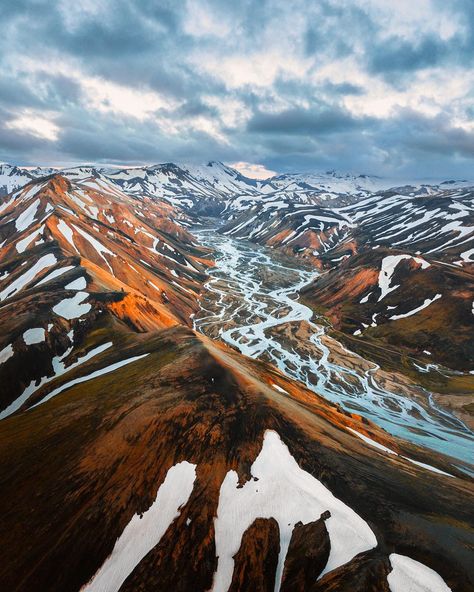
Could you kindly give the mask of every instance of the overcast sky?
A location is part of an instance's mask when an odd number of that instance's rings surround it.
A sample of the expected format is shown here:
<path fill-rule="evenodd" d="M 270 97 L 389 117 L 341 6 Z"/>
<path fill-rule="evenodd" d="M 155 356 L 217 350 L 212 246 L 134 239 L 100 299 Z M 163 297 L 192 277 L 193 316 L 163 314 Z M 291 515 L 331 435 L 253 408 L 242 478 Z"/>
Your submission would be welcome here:
<path fill-rule="evenodd" d="M 2 0 L 0 11 L 0 160 L 24 165 L 90 162 L 124 164 L 221 160 L 256 175 L 276 172 L 336 169 L 402 177 L 474 177 L 474 0 L 132 0 Z"/>

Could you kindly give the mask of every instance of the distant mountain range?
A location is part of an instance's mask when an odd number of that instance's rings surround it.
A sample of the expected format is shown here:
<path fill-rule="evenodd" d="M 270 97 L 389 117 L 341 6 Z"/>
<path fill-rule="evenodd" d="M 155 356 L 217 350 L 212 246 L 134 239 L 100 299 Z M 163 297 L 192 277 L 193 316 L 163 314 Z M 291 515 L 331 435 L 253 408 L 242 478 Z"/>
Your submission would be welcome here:
<path fill-rule="evenodd" d="M 2 549 L 0 589 L 23 592 L 133 592 L 138 590 L 328 592 L 402 592 L 416 590 L 467 592 L 473 583 L 471 514 L 472 479 L 453 459 L 392 436 L 357 412 L 346 411 L 262 361 L 256 361 L 193 330 L 193 319 L 205 291 L 215 254 L 198 243 L 189 227 L 206 221 L 199 216 L 217 216 L 221 231 L 275 248 L 286 256 L 306 258 L 323 272 L 301 295 L 316 311 L 324 309 L 333 327 L 362 350 L 392 344 L 405 362 L 406 351 L 422 364 L 421 375 L 430 375 L 429 360 L 455 367 L 458 393 L 469 394 L 474 376 L 465 371 L 472 361 L 473 310 L 472 267 L 472 190 L 454 183 L 386 190 L 376 178 L 326 175 L 282 175 L 263 182 L 250 179 L 217 162 L 200 167 L 184 167 L 171 164 L 121 170 L 81 167 L 60 171 L 0 166 L 0 239 L 0 542 Z M 461 411 L 469 416 L 469 401 Z"/>
<path fill-rule="evenodd" d="M 174 205 L 191 210 L 198 214 L 216 215 L 223 211 L 247 209 L 251 205 L 264 200 L 275 200 L 281 197 L 297 202 L 331 205 L 346 205 L 375 192 L 400 185 L 399 181 L 364 175 L 339 174 L 334 171 L 318 174 L 282 174 L 263 180 L 250 179 L 236 170 L 219 162 L 210 162 L 205 165 L 182 165 L 167 163 L 145 167 L 115 168 L 96 166 L 80 166 L 62 169 L 44 168 L 22 168 L 6 164 L 0 164 L 0 195 L 5 195 L 33 179 L 59 172 L 67 178 L 80 181 L 92 177 L 111 181 L 128 193 L 153 197 L 162 197 Z M 429 182 L 403 183 L 404 187 L 409 186 L 419 193 L 430 193 L 446 186 L 465 186 L 468 181 Z"/>

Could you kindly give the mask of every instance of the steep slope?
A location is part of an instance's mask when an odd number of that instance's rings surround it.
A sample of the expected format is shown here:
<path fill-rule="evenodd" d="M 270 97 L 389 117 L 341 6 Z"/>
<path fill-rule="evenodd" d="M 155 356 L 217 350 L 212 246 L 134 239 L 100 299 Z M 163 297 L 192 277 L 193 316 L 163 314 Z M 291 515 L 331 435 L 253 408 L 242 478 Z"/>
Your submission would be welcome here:
<path fill-rule="evenodd" d="M 440 191 L 415 192 L 412 187 L 406 187 L 404 193 L 392 190 L 370 196 L 344 207 L 322 207 L 318 205 L 297 203 L 288 196 L 278 199 L 268 198 L 262 203 L 236 217 L 221 230 L 225 234 L 250 239 L 263 245 L 280 248 L 287 253 L 310 259 L 320 268 L 337 265 L 341 260 L 355 253 L 382 245 L 388 247 L 402 248 L 414 253 L 418 251 L 458 265 L 471 264 L 474 260 L 474 187 L 444 189 Z"/>
<path fill-rule="evenodd" d="M 247 210 L 221 229 L 222 234 L 247 239 L 262 245 L 273 248 L 277 248 L 287 255 L 295 255 L 309 260 L 318 267 L 322 267 L 321 255 L 330 251 L 342 243 L 347 244 L 350 240 L 350 232 L 353 226 L 347 215 L 341 213 L 336 209 L 325 208 L 318 205 L 295 203 L 286 195 L 284 199 L 267 199 L 263 205 L 255 206 Z"/>
<path fill-rule="evenodd" d="M 28 168 L 20 167 L 6 163 L 0 163 L 0 198 L 23 186 L 33 180 L 37 178 L 53 174 L 58 171 L 49 167 L 30 167 Z"/>
<path fill-rule="evenodd" d="M 37 381 L 46 382 L 80 360 L 85 346 L 85 357 L 104 345 L 104 340 L 94 332 L 102 316 L 112 315 L 135 331 L 145 331 L 190 322 L 190 317 L 197 309 L 196 297 L 204 280 L 208 252 L 196 245 L 192 237 L 179 223 L 180 213 L 167 203 L 145 198 L 132 198 L 113 186 L 108 187 L 90 180 L 83 183 L 72 183 L 60 174 L 31 183 L 4 199 L 0 221 L 1 262 L 0 267 L 0 321 L 3 325 L 0 340 L 0 380 L 7 388 L 2 389 L 0 417 L 15 412 L 38 388 Z"/>
<path fill-rule="evenodd" d="M 154 166 L 123 169 L 84 167 L 78 167 L 64 170 L 63 174 L 72 179 L 82 180 L 91 176 L 100 176 L 112 182 L 128 193 L 134 195 L 144 195 L 166 199 L 170 203 L 195 214 L 211 216 L 220 214 L 232 201 L 238 195 L 245 194 L 255 201 L 263 191 L 262 183 L 244 176 L 234 169 L 217 162 L 210 162 L 205 165 L 179 165 L 172 163 L 159 164 Z M 270 186 L 265 190 L 271 190 Z"/>
<path fill-rule="evenodd" d="M 422 357 L 426 364 L 439 363 L 457 370 L 468 371 L 474 367 L 474 317 L 472 305 L 474 301 L 474 276 L 456 267 L 392 249 L 381 248 L 356 255 L 342 262 L 337 269 L 323 275 L 301 292 L 304 300 L 329 317 L 335 329 L 369 340 L 374 340 L 390 344 L 416 358 Z"/>
<path fill-rule="evenodd" d="M 108 350 L 70 376 L 59 378 L 37 393 L 38 406 L 0 421 L 0 496 L 3 512 L 0 534 L 4 554 L 0 572 L 1 587 L 10 590 L 124 591 L 166 589 L 179 591 L 272 590 L 303 590 L 401 591 L 418 581 L 435 584 L 430 590 L 467 592 L 474 581 L 467 548 L 474 543 L 468 524 L 472 482 L 439 456 L 392 439 L 372 425 L 339 410 L 267 366 L 244 357 L 180 326 L 142 337 L 130 335 L 120 352 Z"/>

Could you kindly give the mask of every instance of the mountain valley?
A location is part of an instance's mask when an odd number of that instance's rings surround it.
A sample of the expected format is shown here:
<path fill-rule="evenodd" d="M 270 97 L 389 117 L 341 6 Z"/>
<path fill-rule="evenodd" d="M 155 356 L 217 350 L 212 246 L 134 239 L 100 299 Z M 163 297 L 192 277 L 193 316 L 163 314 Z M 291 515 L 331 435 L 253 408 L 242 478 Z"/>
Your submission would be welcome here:
<path fill-rule="evenodd" d="M 13 591 L 130 592 L 162 589 L 232 591 L 468 592 L 474 586 L 472 503 L 474 468 L 474 183 L 459 181 L 395 184 L 380 178 L 329 173 L 309 175 L 285 174 L 265 180 L 250 179 L 229 166 L 214 162 L 202 166 L 172 164 L 120 169 L 84 166 L 58 170 L 0 165 L 0 201 L 0 499 L 4 512 L 0 533 L 4 557 L 0 571 L 0 587 Z"/>

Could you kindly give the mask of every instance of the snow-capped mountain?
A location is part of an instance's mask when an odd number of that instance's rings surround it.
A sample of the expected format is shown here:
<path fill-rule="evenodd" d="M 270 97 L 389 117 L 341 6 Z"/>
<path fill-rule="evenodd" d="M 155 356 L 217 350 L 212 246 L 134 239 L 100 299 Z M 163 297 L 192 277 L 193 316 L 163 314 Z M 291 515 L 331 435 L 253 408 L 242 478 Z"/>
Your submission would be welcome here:
<path fill-rule="evenodd" d="M 425 378 L 432 372 L 432 379 L 446 383 L 447 376 L 440 376 L 438 364 L 467 374 L 474 366 L 474 276 L 455 266 L 438 261 L 435 257 L 417 254 L 399 247 L 395 248 L 382 247 L 363 251 L 341 261 L 337 267 L 324 274 L 302 291 L 303 300 L 329 318 L 334 329 L 350 337 L 351 348 L 365 352 L 373 347 L 372 354 L 386 367 L 404 367 L 411 377 L 419 380 Z M 469 390 L 470 377 L 466 376 L 465 390 Z M 403 355 L 414 363 L 402 362 Z"/>
<path fill-rule="evenodd" d="M 416 192 L 410 187 L 405 188 L 403 193 L 393 190 L 376 193 L 343 207 L 323 207 L 318 205 L 296 202 L 289 198 L 267 199 L 236 216 L 221 230 L 225 234 L 247 238 L 264 245 L 280 248 L 291 254 L 296 254 L 310 259 L 320 266 L 336 264 L 344 258 L 365 248 L 374 248 L 380 246 L 403 248 L 415 253 L 419 251 L 458 265 L 474 263 L 474 187 L 451 188 L 440 187 L 436 190 Z"/>
<path fill-rule="evenodd" d="M 416 360 L 422 374 L 428 362 L 428 373 L 438 389 L 445 389 L 446 385 L 440 384 L 436 363 L 467 373 L 474 368 L 474 318 L 472 304 L 474 300 L 474 187 L 454 187 L 450 183 L 438 187 L 404 188 L 376 193 L 343 207 L 323 207 L 319 205 L 299 203 L 288 198 L 267 200 L 241 213 L 219 230 L 223 235 L 240 237 L 309 261 L 325 273 L 303 291 L 305 301 L 316 311 L 330 318 L 335 330 L 350 338 L 350 347 L 388 368 L 395 368 L 413 377 L 411 365 L 404 364 L 401 358 L 405 354 Z M 387 298 L 383 297 L 382 286 L 385 280 L 391 287 Z M 391 355 L 391 362 L 382 352 L 393 347 L 397 353 Z M 398 262 L 390 272 L 385 270 L 385 262 Z M 464 388 L 468 391 L 474 386 L 469 378 Z"/>
<path fill-rule="evenodd" d="M 8 194 L 18 188 L 24 185 L 33 179 L 34 175 L 30 174 L 26 169 L 22 169 L 16 166 L 13 166 L 6 163 L 0 163 L 0 197 Z"/>
<path fill-rule="evenodd" d="M 256 180 L 245 176 L 235 169 L 218 162 L 212 161 L 204 165 L 196 165 L 167 163 L 144 167 L 117 168 L 88 165 L 62 169 L 60 173 L 72 180 L 83 181 L 90 177 L 112 182 L 126 193 L 166 199 L 171 204 L 198 215 L 223 217 L 229 219 L 250 208 L 262 204 L 286 204 L 302 203 L 334 208 L 349 205 L 383 190 L 398 186 L 400 181 L 365 175 L 339 174 L 334 171 L 319 174 L 295 173 L 278 175 L 266 180 Z M 0 194 L 6 194 L 32 179 L 59 172 L 52 168 L 22 168 L 3 165 L 0 181 Z M 437 193 L 442 189 L 464 187 L 468 181 L 427 181 L 414 183 L 405 183 L 399 189 L 404 194 L 415 196 Z"/>
<path fill-rule="evenodd" d="M 206 264 L 206 251 L 199 247 L 180 222 L 184 216 L 167 203 L 144 197 L 140 200 L 123 193 L 113 184 L 108 187 L 94 179 L 73 183 L 60 174 L 29 183 L 6 198 L 0 206 L 0 314 L 2 329 L 0 349 L 9 361 L 0 365 L 0 380 L 4 386 L 0 398 L 0 417 L 5 417 L 22 407 L 29 408 L 35 401 L 36 383 L 49 382 L 67 363 L 67 359 L 77 357 L 84 335 L 84 328 L 94 323 L 98 315 L 112 323 L 119 321 L 139 331 L 186 323 L 197 306 L 196 297 L 200 290 Z M 31 350 L 22 335 L 33 329 L 40 335 L 41 351 L 32 367 L 28 362 Z M 13 307 L 17 313 L 11 318 Z"/>
<path fill-rule="evenodd" d="M 204 591 L 278 590 L 282 592 L 314 590 L 388 591 L 395 586 L 434 582 L 439 590 L 469 590 L 471 563 L 465 549 L 469 540 L 470 478 L 449 458 L 392 436 L 356 412 L 346 411 L 267 364 L 252 359 L 190 328 L 208 281 L 212 255 L 187 230 L 191 217 L 181 208 L 192 186 L 194 205 L 202 198 L 228 205 L 245 180 L 216 166 L 204 172 L 161 169 L 141 178 L 147 191 L 117 181 L 105 171 L 82 167 L 35 179 L 0 199 L 0 503 L 2 507 L 0 589 L 24 592 L 81 592 L 153 590 Z M 348 225 L 348 213 L 317 206 L 318 224 Z M 183 189 L 176 206 L 156 188 L 172 189 L 179 175 Z M 255 200 L 263 199 L 257 182 Z"/>

